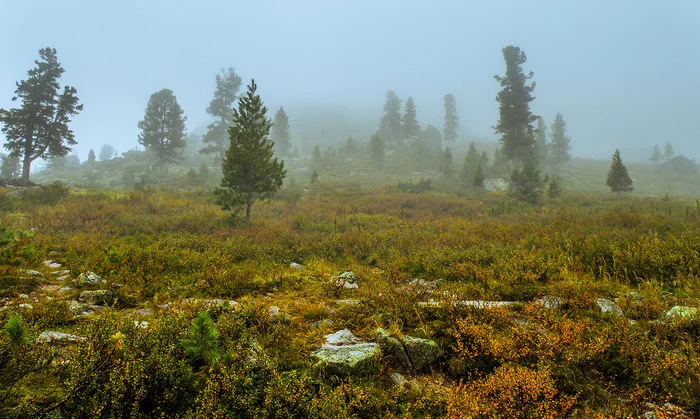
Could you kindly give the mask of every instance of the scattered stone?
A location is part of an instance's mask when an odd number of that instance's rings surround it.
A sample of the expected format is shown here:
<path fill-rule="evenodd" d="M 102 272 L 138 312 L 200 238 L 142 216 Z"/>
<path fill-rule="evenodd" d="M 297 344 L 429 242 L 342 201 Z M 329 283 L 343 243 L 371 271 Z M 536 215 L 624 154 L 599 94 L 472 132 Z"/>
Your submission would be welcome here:
<path fill-rule="evenodd" d="M 269 317 L 271 320 L 275 320 L 281 316 L 282 314 L 280 309 L 279 308 L 279 307 L 273 305 L 269 307 Z"/>
<path fill-rule="evenodd" d="M 227 305 L 233 307 L 238 305 L 239 303 L 233 300 L 213 299 L 207 299 L 202 301 L 202 305 L 209 307 L 214 307 L 223 306 Z M 190 299 L 186 299 L 186 301 L 188 300 Z"/>
<path fill-rule="evenodd" d="M 336 287 L 340 288 L 342 287 L 351 289 L 352 288 L 357 288 L 356 282 L 357 278 L 353 272 L 349 271 L 344 271 L 339 274 L 331 279 L 331 281 Z"/>
<path fill-rule="evenodd" d="M 44 278 L 44 276 L 42 273 L 35 270 L 26 270 L 25 272 L 26 274 L 31 276 L 32 277 L 40 278 Z"/>
<path fill-rule="evenodd" d="M 108 290 L 93 290 L 91 291 L 82 291 L 78 299 L 81 302 L 87 303 L 93 305 L 103 305 L 107 304 L 112 301 L 113 293 Z"/>
<path fill-rule="evenodd" d="M 334 324 L 333 320 L 329 319 L 323 319 L 314 322 L 310 324 L 309 325 L 310 328 L 314 328 L 329 327 L 334 325 Z"/>
<path fill-rule="evenodd" d="M 451 303 L 453 306 L 458 307 L 469 306 L 481 309 L 497 307 L 507 307 L 512 305 L 517 304 L 517 302 L 505 301 L 495 301 L 473 300 L 465 300 L 463 301 L 458 301 Z M 423 302 L 419 302 L 416 304 L 420 307 L 442 307 L 447 302 L 443 301 L 436 301 L 431 299 L 431 300 Z"/>
<path fill-rule="evenodd" d="M 331 345 L 345 345 L 352 344 L 360 342 L 352 333 L 349 329 L 343 329 L 333 333 L 325 336 L 326 340 L 326 344 Z"/>
<path fill-rule="evenodd" d="M 61 276 L 57 278 L 57 281 L 62 282 L 63 282 L 69 279 L 71 277 L 68 275 L 63 275 L 65 276 Z"/>
<path fill-rule="evenodd" d="M 73 289 L 69 286 L 64 286 L 59 289 L 58 288 L 58 293 L 63 294 L 70 292 Z"/>
<path fill-rule="evenodd" d="M 151 316 L 153 313 L 153 311 L 149 308 L 143 308 L 137 310 L 132 313 L 134 316 L 145 317 Z"/>
<path fill-rule="evenodd" d="M 301 264 L 294 262 L 292 262 L 289 264 L 290 268 L 291 268 L 296 271 L 303 271 L 305 268 L 305 266 Z"/>
<path fill-rule="evenodd" d="M 27 303 L 21 303 L 23 304 L 19 304 L 19 308 L 30 310 L 34 309 L 33 308 L 33 306 L 31 304 Z"/>
<path fill-rule="evenodd" d="M 135 327 L 141 329 L 147 329 L 149 325 L 148 321 L 141 321 L 135 320 L 134 323 Z"/>
<path fill-rule="evenodd" d="M 73 300 L 69 304 L 69 311 L 74 315 L 80 317 L 84 317 L 92 315 L 95 311 L 100 310 L 104 310 L 105 308 L 101 306 L 86 304 Z"/>
<path fill-rule="evenodd" d="M 82 286 L 92 286 L 101 284 L 105 282 L 100 276 L 90 271 L 86 271 L 88 272 L 81 273 L 76 280 L 77 285 Z"/>
<path fill-rule="evenodd" d="M 440 280 L 430 281 L 424 281 L 426 280 L 416 278 L 408 282 L 408 285 L 425 288 L 429 290 L 433 290 L 435 288 L 444 281 L 439 279 Z"/>
<path fill-rule="evenodd" d="M 43 331 L 36 339 L 36 343 L 71 343 L 85 340 L 85 338 L 70 334 L 60 332 L 48 331 Z"/>
<path fill-rule="evenodd" d="M 490 192 L 501 191 L 509 189 L 511 183 L 507 179 L 501 178 L 491 178 L 484 181 L 484 189 Z"/>
<path fill-rule="evenodd" d="M 613 302 L 609 300 L 601 298 L 596 299 L 596 303 L 602 313 L 611 313 L 619 317 L 623 317 L 624 315 L 622 311 L 619 306 L 618 306 Z"/>
<path fill-rule="evenodd" d="M 70 270 L 61 270 L 57 271 L 54 271 L 49 274 L 53 276 L 57 276 L 61 277 L 66 276 L 70 274 Z"/>
<path fill-rule="evenodd" d="M 375 337 L 382 349 L 383 353 L 390 355 L 397 366 L 404 369 L 411 369 L 412 365 L 402 343 L 397 338 L 393 337 L 383 328 L 380 328 L 375 331 Z"/>
<path fill-rule="evenodd" d="M 406 380 L 404 376 L 396 372 L 391 374 L 391 381 L 393 385 L 397 387 L 402 388 L 407 384 L 408 380 Z"/>
<path fill-rule="evenodd" d="M 345 299 L 343 300 L 335 300 L 336 304 L 341 305 L 354 305 L 359 304 L 362 302 L 360 300 L 350 299 Z"/>
<path fill-rule="evenodd" d="M 697 308 L 693 307 L 685 306 L 674 306 L 665 313 L 664 317 L 668 319 L 674 319 L 689 318 L 697 315 Z"/>
<path fill-rule="evenodd" d="M 19 298 L 25 299 L 29 299 L 29 296 L 26 294 L 19 294 Z"/>
<path fill-rule="evenodd" d="M 535 301 L 545 308 L 550 309 L 558 309 L 563 305 L 564 301 L 560 298 L 556 296 L 549 295 L 545 295 Z"/>
<path fill-rule="evenodd" d="M 404 349 L 409 358 L 414 369 L 421 370 L 430 364 L 443 354 L 436 342 L 429 339 L 417 338 L 408 336 L 404 336 L 402 339 Z"/>
<path fill-rule="evenodd" d="M 344 288 L 347 289 L 357 289 L 359 288 L 357 284 L 355 283 L 351 283 L 347 282 L 344 284 Z"/>
<path fill-rule="evenodd" d="M 376 364 L 381 352 L 379 346 L 375 343 L 357 343 L 346 345 L 338 346 L 327 344 L 320 349 L 312 353 L 312 356 L 318 360 L 314 367 L 318 370 L 325 376 L 334 376 L 343 377 L 351 375 L 366 375 L 371 372 L 372 368 Z"/>
<path fill-rule="evenodd" d="M 643 299 L 642 295 L 638 292 L 636 291 L 632 291 L 624 294 L 624 297 L 632 301 L 637 302 L 641 302 Z"/>
<path fill-rule="evenodd" d="M 244 359 L 245 363 L 250 366 L 257 369 L 261 369 L 265 370 L 271 368 L 271 361 L 269 357 L 265 354 L 264 349 L 257 341 L 253 339 L 249 344 L 249 349 Z"/>
<path fill-rule="evenodd" d="M 48 268 L 55 269 L 59 268 L 63 266 L 60 262 L 53 260 L 45 260 L 43 263 L 44 266 Z"/>

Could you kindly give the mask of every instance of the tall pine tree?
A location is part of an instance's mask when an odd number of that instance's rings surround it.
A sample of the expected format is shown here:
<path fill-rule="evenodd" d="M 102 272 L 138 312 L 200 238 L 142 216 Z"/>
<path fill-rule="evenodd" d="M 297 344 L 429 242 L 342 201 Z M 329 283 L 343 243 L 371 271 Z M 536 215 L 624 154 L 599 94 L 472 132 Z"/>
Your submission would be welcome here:
<path fill-rule="evenodd" d="M 404 138 L 406 144 L 410 144 L 417 139 L 421 132 L 420 126 L 417 120 L 417 116 L 416 107 L 413 98 L 409 97 L 405 104 L 405 112 L 402 119 L 403 138 Z"/>
<path fill-rule="evenodd" d="M 404 147 L 403 134 L 402 117 L 400 111 L 401 105 L 401 101 L 394 91 L 387 91 L 386 100 L 384 108 L 384 114 L 381 119 L 379 132 L 382 140 L 389 149 L 400 149 Z"/>
<path fill-rule="evenodd" d="M 28 72 L 28 79 L 18 82 L 13 101 L 20 100 L 20 107 L 8 110 L 0 108 L 0 121 L 3 125 L 2 131 L 6 138 L 5 148 L 14 156 L 22 159 L 22 181 L 28 181 L 32 162 L 40 158 L 46 159 L 66 156 L 76 142 L 72 131 L 68 126 L 72 117 L 82 111 L 83 106 L 78 103 L 77 91 L 74 87 L 64 86 L 62 92 L 58 81 L 65 71 L 57 59 L 56 50 L 52 48 L 44 48 L 39 51 L 40 59 L 35 62 L 36 66 Z"/>
<path fill-rule="evenodd" d="M 454 96 L 451 94 L 446 94 L 444 97 L 445 119 L 445 123 L 443 133 L 443 137 L 446 142 L 453 144 L 456 142 L 457 136 L 457 129 L 459 125 L 459 118 L 456 109 L 456 102 Z"/>
<path fill-rule="evenodd" d="M 659 146 L 655 144 L 653 149 L 653 153 L 649 159 L 652 163 L 656 164 L 660 162 L 661 160 L 661 154 Z"/>
<path fill-rule="evenodd" d="M 138 142 L 148 150 L 154 153 L 161 164 L 178 162 L 182 160 L 185 147 L 185 122 L 187 118 L 183 116 L 184 112 L 178 103 L 176 97 L 170 89 L 163 89 L 151 95 L 146 110 L 144 119 L 137 124 L 141 131 L 138 137 Z"/>
<path fill-rule="evenodd" d="M 234 104 L 238 96 L 242 81 L 240 77 L 236 74 L 234 68 L 229 68 L 225 70 L 222 68 L 221 73 L 216 75 L 216 84 L 214 96 L 206 110 L 211 115 L 216 119 L 213 123 L 208 126 L 208 130 L 201 141 L 207 146 L 200 150 L 200 153 L 215 155 L 215 165 L 217 166 L 222 161 L 228 145 L 228 129 L 231 123 L 231 118 Z"/>
<path fill-rule="evenodd" d="M 566 124 L 561 113 L 557 113 L 555 120 L 551 127 L 550 137 L 551 141 L 550 146 L 550 161 L 555 165 L 560 165 L 569 161 L 571 157 L 569 152 L 572 147 L 570 143 L 570 137 L 566 135 Z"/>
<path fill-rule="evenodd" d="M 607 176 L 606 183 L 611 189 L 611 191 L 615 193 L 619 196 L 622 192 L 631 192 L 633 189 L 632 185 L 633 181 L 629 176 L 627 169 L 622 162 L 619 151 L 617 148 L 612 158 L 612 162 Z"/>
<path fill-rule="evenodd" d="M 376 169 L 380 169 L 383 167 L 384 163 L 385 152 L 384 147 L 384 143 L 378 132 L 372 135 L 369 145 L 370 157 L 371 161 Z"/>
<path fill-rule="evenodd" d="M 542 117 L 537 117 L 537 127 L 535 131 L 535 156 L 537 156 L 539 162 L 547 162 L 549 155 L 549 146 L 547 143 L 547 127 Z"/>
<path fill-rule="evenodd" d="M 275 150 L 276 154 L 282 157 L 286 157 L 289 155 L 289 151 L 291 147 L 291 137 L 289 129 L 289 119 L 283 107 L 280 107 L 278 111 L 275 113 L 274 122 L 272 128 L 271 138 L 275 145 Z"/>
<path fill-rule="evenodd" d="M 525 163 L 533 152 L 534 142 L 534 128 L 532 124 L 537 117 L 531 113 L 529 103 L 534 100 L 532 93 L 536 87 L 534 82 L 527 84 L 528 80 L 532 78 L 533 73 L 524 74 L 522 66 L 527 60 L 525 53 L 521 51 L 519 47 L 507 46 L 502 50 L 506 66 L 506 72 L 504 76 L 494 76 L 503 88 L 498 94 L 496 99 L 499 103 L 500 120 L 494 128 L 497 134 L 501 134 L 501 142 L 503 146 L 503 155 L 509 162 L 514 160 L 520 163 Z"/>
<path fill-rule="evenodd" d="M 253 79 L 244 98 L 240 98 L 237 109 L 233 110 L 232 124 L 229 130 L 230 145 L 222 165 L 222 172 L 223 176 L 219 187 L 215 192 L 217 202 L 226 210 L 245 207 L 245 217 L 246 223 L 250 222 L 252 205 L 256 199 L 268 199 L 281 187 L 285 176 L 284 163 L 273 157 L 273 151 L 274 143 L 268 139 L 272 122 L 266 117 L 267 109 L 263 104 L 260 96 L 256 94 L 257 87 Z"/>
<path fill-rule="evenodd" d="M 673 148 L 670 142 L 667 142 L 665 146 L 664 152 L 664 156 L 663 156 L 665 160 L 671 159 L 674 155 L 674 153 Z"/>
<path fill-rule="evenodd" d="M 21 174 L 21 163 L 19 157 L 15 156 L 2 154 L 0 152 L 0 179 L 13 179 L 19 177 Z"/>

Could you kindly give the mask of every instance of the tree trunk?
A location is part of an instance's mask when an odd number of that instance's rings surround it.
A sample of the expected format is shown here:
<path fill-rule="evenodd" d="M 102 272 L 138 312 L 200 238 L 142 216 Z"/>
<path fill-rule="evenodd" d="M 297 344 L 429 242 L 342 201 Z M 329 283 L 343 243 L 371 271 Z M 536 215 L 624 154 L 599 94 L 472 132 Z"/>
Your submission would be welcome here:
<path fill-rule="evenodd" d="M 23 160 L 22 174 L 21 179 L 22 181 L 27 182 L 29 181 L 30 168 L 31 164 L 31 161 L 26 155 Z"/>
<path fill-rule="evenodd" d="M 249 197 L 247 200 L 246 207 L 246 224 L 249 224 L 250 222 L 251 213 L 252 203 L 253 203 L 252 198 Z"/>

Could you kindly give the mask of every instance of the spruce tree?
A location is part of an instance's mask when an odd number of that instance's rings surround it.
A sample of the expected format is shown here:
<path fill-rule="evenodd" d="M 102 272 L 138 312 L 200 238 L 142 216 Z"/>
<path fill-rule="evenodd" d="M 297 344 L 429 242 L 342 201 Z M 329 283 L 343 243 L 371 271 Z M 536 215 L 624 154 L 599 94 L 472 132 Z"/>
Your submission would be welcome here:
<path fill-rule="evenodd" d="M 90 165 L 94 165 L 94 164 L 96 161 L 96 157 L 95 153 L 93 149 L 90 149 L 88 155 L 87 163 Z"/>
<path fill-rule="evenodd" d="M 472 180 L 472 186 L 476 187 L 477 188 L 483 188 L 485 179 L 482 171 L 482 167 L 480 163 L 474 172 L 474 174 Z"/>
<path fill-rule="evenodd" d="M 401 105 L 401 101 L 394 91 L 387 91 L 386 100 L 384 108 L 384 114 L 381 119 L 380 124 L 380 133 L 382 141 L 389 149 L 399 149 L 404 148 L 402 123 L 402 119 L 400 111 Z"/>
<path fill-rule="evenodd" d="M 670 142 L 667 142 L 665 146 L 664 155 L 664 159 L 667 160 L 671 159 L 674 155 L 673 147 L 672 146 Z"/>
<path fill-rule="evenodd" d="M 608 172 L 606 183 L 611 189 L 611 191 L 615 193 L 619 196 L 622 192 L 629 192 L 633 191 L 632 180 L 629 176 L 627 170 L 622 161 L 620 155 L 619 150 L 616 149 L 612 159 L 612 163 Z"/>
<path fill-rule="evenodd" d="M 21 163 L 19 157 L 11 155 L 0 154 L 0 179 L 11 179 L 18 178 L 21 174 Z"/>
<path fill-rule="evenodd" d="M 319 164 L 322 162 L 322 156 L 320 148 L 321 147 L 317 144 L 314 148 L 312 152 L 312 159 L 314 163 Z"/>
<path fill-rule="evenodd" d="M 570 160 L 571 156 L 569 152 L 572 147 L 570 143 L 570 138 L 566 134 L 566 124 L 561 114 L 557 113 L 555 120 L 551 127 L 551 131 L 550 135 L 551 141 L 550 148 L 550 161 L 555 165 L 560 165 L 565 163 Z"/>
<path fill-rule="evenodd" d="M 441 166 L 442 171 L 444 176 L 449 179 L 452 178 L 453 174 L 452 159 L 452 154 L 449 147 L 446 147 L 442 155 Z"/>
<path fill-rule="evenodd" d="M 285 176 L 284 163 L 273 157 L 273 151 L 274 144 L 268 138 L 272 122 L 266 117 L 267 109 L 263 104 L 260 96 L 256 94 L 257 86 L 253 79 L 247 90 L 247 94 L 238 101 L 238 109 L 233 110 L 232 124 L 229 130 L 230 146 L 223 161 L 221 187 L 215 191 L 217 201 L 225 210 L 238 208 L 245 206 L 245 217 L 246 223 L 250 222 L 252 205 L 256 199 L 268 199 L 281 187 Z"/>
<path fill-rule="evenodd" d="M 178 162 L 182 160 L 186 144 L 185 139 L 185 122 L 187 118 L 183 116 L 184 112 L 178 103 L 176 98 L 171 89 L 163 89 L 151 95 L 145 113 L 144 119 L 137 124 L 141 131 L 138 137 L 138 142 L 155 155 L 162 164 Z"/>
<path fill-rule="evenodd" d="M 547 143 L 547 127 L 542 117 L 537 117 L 537 127 L 535 131 L 535 156 L 537 156 L 539 162 L 547 162 L 549 155 L 549 146 Z"/>
<path fill-rule="evenodd" d="M 353 136 L 349 136 L 345 143 L 345 144 L 342 150 L 345 155 L 350 156 L 354 155 L 357 151 L 357 145 L 355 141 L 352 137 Z"/>
<path fill-rule="evenodd" d="M 649 159 L 652 163 L 656 164 L 660 162 L 661 160 L 661 154 L 659 146 L 655 144 L 653 149 L 653 153 Z"/>
<path fill-rule="evenodd" d="M 514 170 L 511 176 L 511 191 L 517 198 L 533 204 L 538 202 L 541 194 L 541 191 L 545 183 L 549 179 L 542 180 L 537 163 L 533 156 L 530 160 L 525 163 L 522 170 Z"/>
<path fill-rule="evenodd" d="M 557 180 L 553 177 L 550 182 L 548 186 L 548 189 L 547 194 L 550 199 L 554 199 L 560 196 L 561 194 L 561 189 Z"/>
<path fill-rule="evenodd" d="M 533 151 L 534 143 L 534 128 L 532 124 L 537 117 L 530 112 L 530 102 L 534 100 L 532 93 L 535 88 L 535 83 L 525 84 L 534 74 L 531 72 L 526 75 L 521 68 L 527 59 L 525 53 L 521 51 L 519 47 L 507 46 L 502 51 L 506 65 L 506 71 L 505 76 L 494 76 L 503 88 L 498 94 L 496 99 L 499 103 L 500 120 L 494 128 L 497 134 L 501 134 L 500 142 L 503 146 L 503 155 L 507 161 L 516 161 L 522 163 L 526 162 Z"/>
<path fill-rule="evenodd" d="M 311 175 L 310 182 L 312 185 L 318 183 L 319 177 L 318 171 L 314 170 Z"/>
<path fill-rule="evenodd" d="M 443 133 L 443 137 L 446 142 L 453 144 L 456 142 L 457 136 L 457 129 L 459 125 L 459 118 L 457 114 L 455 98 L 452 94 L 447 94 L 444 96 L 445 118 L 445 124 Z"/>
<path fill-rule="evenodd" d="M 443 149 L 443 139 L 441 134 L 439 130 L 432 125 L 428 125 L 421 133 L 419 136 L 422 140 L 423 144 L 428 151 L 433 154 L 439 154 Z"/>
<path fill-rule="evenodd" d="M 274 118 L 274 122 L 272 128 L 271 138 L 275 145 L 275 150 L 276 154 L 282 157 L 286 157 L 289 156 L 289 151 L 291 147 L 291 137 L 289 129 L 289 120 L 287 115 L 282 106 L 276 113 Z"/>
<path fill-rule="evenodd" d="M 417 119 L 416 107 L 413 98 L 409 97 L 405 104 L 405 112 L 402 119 L 402 126 L 404 142 L 407 144 L 410 144 L 417 139 L 421 131 L 421 129 Z"/>
<path fill-rule="evenodd" d="M 474 143 L 472 142 L 469 146 L 468 151 L 463 162 L 462 167 L 459 175 L 460 179 L 465 186 L 471 184 L 473 180 L 476 169 L 481 163 L 481 159 Z"/>
<path fill-rule="evenodd" d="M 369 145 L 370 157 L 371 161 L 376 169 L 380 169 L 383 167 L 384 163 L 385 154 L 384 149 L 384 143 L 378 132 L 372 135 Z"/>
<path fill-rule="evenodd" d="M 215 165 L 218 166 L 223 159 L 228 146 L 228 130 L 230 126 L 233 106 L 238 96 L 242 81 L 240 77 L 235 72 L 234 68 L 229 68 L 225 70 L 221 69 L 221 74 L 217 74 L 215 78 L 216 83 L 214 96 L 206 110 L 212 116 L 217 119 L 207 127 L 207 132 L 201 140 L 207 146 L 200 150 L 200 153 L 209 154 L 213 154 L 215 159 Z"/>
<path fill-rule="evenodd" d="M 114 149 L 111 145 L 107 144 L 106 144 L 101 147 L 98 157 L 100 161 L 103 161 L 110 160 L 115 153 Z"/>
<path fill-rule="evenodd" d="M 31 163 L 40 158 L 47 159 L 66 156 L 76 142 L 72 131 L 68 126 L 72 117 L 82 111 L 83 106 L 78 104 L 77 89 L 64 85 L 62 92 L 58 81 L 64 72 L 56 57 L 56 50 L 52 48 L 44 48 L 39 51 L 40 59 L 35 61 L 36 67 L 29 70 L 27 79 L 18 82 L 12 101 L 20 100 L 20 107 L 8 110 L 0 108 L 0 121 L 3 125 L 2 131 L 6 138 L 5 148 L 14 156 L 19 157 L 22 161 L 22 169 L 21 180 L 29 181 Z"/>

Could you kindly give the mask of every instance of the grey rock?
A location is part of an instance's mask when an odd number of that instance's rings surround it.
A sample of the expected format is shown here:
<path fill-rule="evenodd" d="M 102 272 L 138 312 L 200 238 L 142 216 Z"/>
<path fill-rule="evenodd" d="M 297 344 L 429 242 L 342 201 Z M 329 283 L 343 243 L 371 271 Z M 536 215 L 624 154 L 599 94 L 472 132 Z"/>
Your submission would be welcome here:
<path fill-rule="evenodd" d="M 60 332 L 48 331 L 43 331 L 36 339 L 36 343 L 73 343 L 86 340 L 85 338 L 70 334 Z"/>
<path fill-rule="evenodd" d="M 213 299 L 207 299 L 202 301 L 202 305 L 209 307 L 228 306 L 233 307 L 237 306 L 239 303 L 233 300 Z"/>
<path fill-rule="evenodd" d="M 29 299 L 29 296 L 26 294 L 19 294 L 19 298 L 25 299 Z"/>
<path fill-rule="evenodd" d="M 23 304 L 19 304 L 19 308 L 30 310 L 34 309 L 33 308 L 33 306 L 31 304 L 27 303 L 21 303 Z"/>
<path fill-rule="evenodd" d="M 40 278 L 44 278 L 44 276 L 42 273 L 35 270 L 26 270 L 25 273 L 30 276 L 33 277 Z"/>
<path fill-rule="evenodd" d="M 114 294 L 108 290 L 93 290 L 91 291 L 81 291 L 78 301 L 93 305 L 104 305 L 110 303 Z"/>
<path fill-rule="evenodd" d="M 395 372 L 396 373 L 392 373 L 390 377 L 391 379 L 392 384 L 397 387 L 402 388 L 406 385 L 408 381 L 404 376 L 400 374 Z"/>
<path fill-rule="evenodd" d="M 57 281 L 62 282 L 63 282 L 69 279 L 71 277 L 68 275 L 63 275 L 65 276 L 61 276 L 57 278 Z"/>
<path fill-rule="evenodd" d="M 402 341 L 405 351 L 409 358 L 414 369 L 421 370 L 436 360 L 442 353 L 437 343 L 429 339 L 417 338 L 408 336 L 404 336 Z"/>
<path fill-rule="evenodd" d="M 357 343 L 360 341 L 356 338 L 349 329 L 343 329 L 333 333 L 325 336 L 327 345 L 345 345 Z"/>
<path fill-rule="evenodd" d="M 334 325 L 334 324 L 333 320 L 329 319 L 323 319 L 310 323 L 309 326 L 311 328 L 316 328 L 329 327 Z"/>
<path fill-rule="evenodd" d="M 277 319 L 278 318 L 283 314 L 279 308 L 279 307 L 272 305 L 274 306 L 270 306 L 268 310 L 270 319 L 273 320 Z"/>
<path fill-rule="evenodd" d="M 45 260 L 43 263 L 44 266 L 48 268 L 55 269 L 59 268 L 63 266 L 60 262 L 53 260 Z"/>
<path fill-rule="evenodd" d="M 536 300 L 540 305 L 548 309 L 558 309 L 563 305 L 564 301 L 560 298 L 556 296 L 546 295 Z"/>
<path fill-rule="evenodd" d="M 501 191 L 506 190 L 510 188 L 510 181 L 506 179 L 502 178 L 491 178 L 485 180 L 484 185 L 484 189 L 490 192 Z"/>
<path fill-rule="evenodd" d="M 148 321 L 141 321 L 136 320 L 134 321 L 134 325 L 136 328 L 143 329 L 147 329 L 149 325 Z"/>
<path fill-rule="evenodd" d="M 674 319 L 689 318 L 697 315 L 698 309 L 694 307 L 686 306 L 674 306 L 665 313 L 663 317 L 667 319 Z"/>
<path fill-rule="evenodd" d="M 81 273 L 75 281 L 76 284 L 80 286 L 93 286 L 102 284 L 105 282 L 100 276 L 93 272 L 87 271 L 88 272 Z"/>
<path fill-rule="evenodd" d="M 57 270 L 59 271 L 54 271 L 49 274 L 52 276 L 56 276 L 61 277 L 66 276 L 70 274 L 70 270 Z"/>
<path fill-rule="evenodd" d="M 339 274 L 333 277 L 331 281 L 336 287 L 341 288 L 341 287 L 348 288 L 357 288 L 357 286 L 352 287 L 352 284 L 356 284 L 357 278 L 353 272 L 349 271 L 344 271 Z"/>
<path fill-rule="evenodd" d="M 368 375 L 376 364 L 381 353 L 380 347 L 375 343 L 357 343 L 354 344 L 338 346 L 332 345 L 325 345 L 320 349 L 312 353 L 312 356 L 318 360 L 314 366 L 323 376 L 333 376 L 344 377 L 352 375 Z"/>
<path fill-rule="evenodd" d="M 341 305 L 354 305 L 359 304 L 362 302 L 360 300 L 350 299 L 345 299 L 343 300 L 335 300 L 336 304 Z"/>
<path fill-rule="evenodd" d="M 71 291 L 73 289 L 69 286 L 62 286 L 58 291 L 58 293 L 63 294 L 64 294 Z"/>
<path fill-rule="evenodd" d="M 619 306 L 618 306 L 613 302 L 609 300 L 601 298 L 596 299 L 596 304 L 602 313 L 611 313 L 619 317 L 624 317 L 623 313 Z"/>
<path fill-rule="evenodd" d="M 399 367 L 405 369 L 411 369 L 412 365 L 402 343 L 397 338 L 393 337 L 383 328 L 380 328 L 375 331 L 375 338 L 380 345 L 383 353 L 392 357 L 395 364 Z"/>
<path fill-rule="evenodd" d="M 153 313 L 153 311 L 149 308 L 143 308 L 137 310 L 132 313 L 134 316 L 143 317 L 147 317 L 152 315 Z"/>
<path fill-rule="evenodd" d="M 294 262 L 292 262 L 289 264 L 290 268 L 291 268 L 296 271 L 303 271 L 305 268 L 305 266 L 301 264 Z"/>

